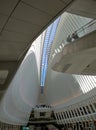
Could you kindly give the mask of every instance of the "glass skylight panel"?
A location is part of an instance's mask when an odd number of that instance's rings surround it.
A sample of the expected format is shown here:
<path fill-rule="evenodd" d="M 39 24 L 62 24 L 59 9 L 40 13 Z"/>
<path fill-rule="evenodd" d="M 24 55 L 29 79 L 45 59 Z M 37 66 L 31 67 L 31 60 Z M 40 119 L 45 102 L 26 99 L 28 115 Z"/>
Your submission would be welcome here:
<path fill-rule="evenodd" d="M 42 59 L 41 68 L 41 86 L 44 86 L 46 74 L 47 69 L 48 65 L 48 60 L 49 56 L 52 43 L 55 35 L 58 23 L 59 23 L 60 17 L 54 21 L 46 30 L 45 39 L 44 38 L 44 42 L 43 46 L 44 44 L 43 51 Z"/>

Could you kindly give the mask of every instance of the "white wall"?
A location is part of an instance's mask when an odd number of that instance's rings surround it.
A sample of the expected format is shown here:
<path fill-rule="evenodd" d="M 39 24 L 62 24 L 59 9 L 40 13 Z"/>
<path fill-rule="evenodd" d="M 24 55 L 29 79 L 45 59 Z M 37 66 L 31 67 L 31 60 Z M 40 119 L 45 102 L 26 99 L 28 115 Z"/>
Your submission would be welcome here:
<path fill-rule="evenodd" d="M 61 73 L 54 71 L 49 67 L 47 73 L 46 81 L 45 86 L 45 92 L 48 104 L 49 104 L 53 106 L 58 106 L 63 104 L 72 99 L 77 97 L 82 94 L 82 91 L 79 85 L 74 79 L 72 76 L 72 75 Z"/>
<path fill-rule="evenodd" d="M 59 22 L 55 37 L 53 42 L 52 49 L 50 57 L 51 60 L 52 58 L 53 53 L 54 55 L 55 50 L 59 51 L 57 50 L 60 49 L 60 44 L 62 47 L 62 44 L 67 44 L 66 41 L 66 40 L 68 36 L 69 35 L 73 33 L 86 24 L 93 19 L 89 18 L 83 17 L 82 16 L 76 15 L 70 13 L 64 12 L 61 16 L 60 22 Z M 81 33 L 82 33 L 86 33 L 85 32 L 81 32 L 80 34 L 79 34 L 80 36 L 83 35 Z"/>
<path fill-rule="evenodd" d="M 30 113 L 33 107 L 35 107 L 35 104 L 36 106 L 38 102 L 38 98 L 40 89 L 40 54 L 41 52 L 40 47 L 41 39 L 39 36 L 39 40 L 34 42 L 31 48 L 27 54 L 25 58 L 21 64 L 17 72 L 9 86 L 5 93 L 3 98 L 0 103 L 0 120 L 3 122 L 11 124 L 26 125 L 29 119 Z M 39 45 L 36 45 L 37 44 Z"/>

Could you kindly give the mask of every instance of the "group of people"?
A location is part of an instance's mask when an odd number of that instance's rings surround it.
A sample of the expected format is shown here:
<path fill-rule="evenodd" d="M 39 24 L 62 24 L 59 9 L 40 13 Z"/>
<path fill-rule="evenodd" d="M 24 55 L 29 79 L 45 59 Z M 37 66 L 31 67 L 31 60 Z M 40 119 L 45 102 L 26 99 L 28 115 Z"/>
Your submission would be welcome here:
<path fill-rule="evenodd" d="M 71 35 L 68 35 L 67 39 L 66 39 L 68 43 L 69 43 L 79 38 L 79 37 L 76 31 Z"/>

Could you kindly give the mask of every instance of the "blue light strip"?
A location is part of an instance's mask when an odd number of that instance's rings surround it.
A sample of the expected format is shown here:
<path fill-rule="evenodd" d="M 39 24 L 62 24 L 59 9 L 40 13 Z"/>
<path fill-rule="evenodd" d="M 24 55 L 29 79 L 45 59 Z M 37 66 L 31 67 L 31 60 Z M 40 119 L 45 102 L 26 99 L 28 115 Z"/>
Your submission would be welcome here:
<path fill-rule="evenodd" d="M 47 68 L 48 66 L 48 62 L 49 54 L 53 40 L 55 36 L 57 28 L 60 18 L 60 17 L 57 19 L 47 28 L 45 36 L 44 42 L 43 46 L 44 44 L 43 51 L 42 59 L 41 70 L 41 86 L 44 87 L 46 75 Z"/>

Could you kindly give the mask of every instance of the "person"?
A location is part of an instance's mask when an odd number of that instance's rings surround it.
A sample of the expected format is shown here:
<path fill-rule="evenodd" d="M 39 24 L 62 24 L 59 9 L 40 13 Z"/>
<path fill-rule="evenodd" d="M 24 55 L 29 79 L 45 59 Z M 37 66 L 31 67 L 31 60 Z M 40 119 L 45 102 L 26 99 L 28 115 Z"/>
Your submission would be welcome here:
<path fill-rule="evenodd" d="M 68 43 L 72 42 L 72 38 L 69 34 L 67 38 L 68 39 L 66 39 Z"/>
<path fill-rule="evenodd" d="M 79 37 L 76 31 L 72 34 L 72 38 L 75 40 L 79 38 Z"/>

